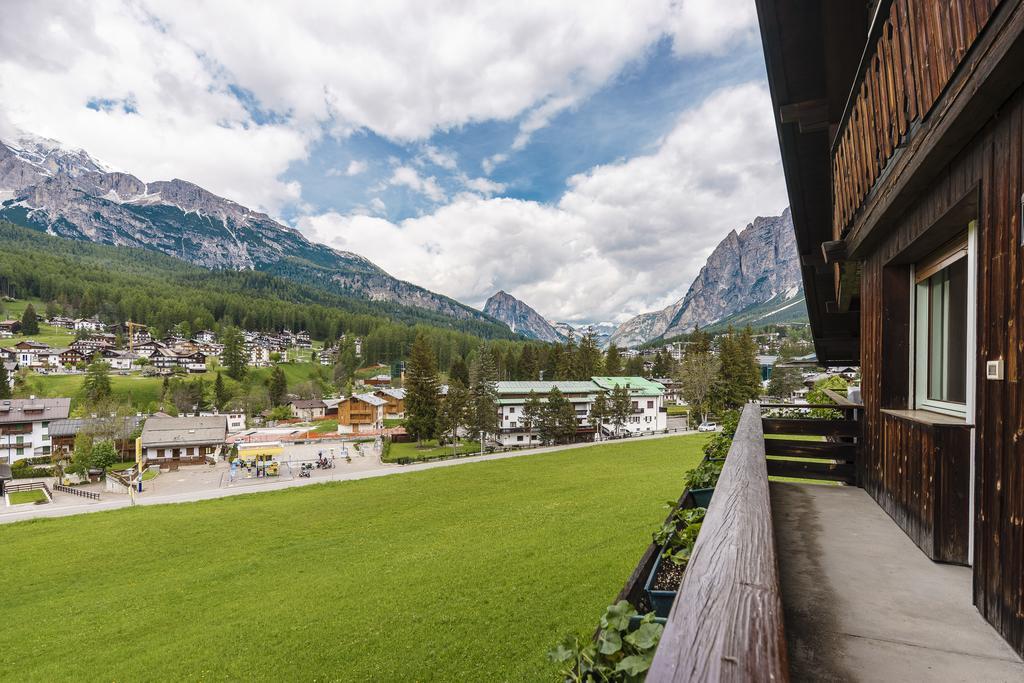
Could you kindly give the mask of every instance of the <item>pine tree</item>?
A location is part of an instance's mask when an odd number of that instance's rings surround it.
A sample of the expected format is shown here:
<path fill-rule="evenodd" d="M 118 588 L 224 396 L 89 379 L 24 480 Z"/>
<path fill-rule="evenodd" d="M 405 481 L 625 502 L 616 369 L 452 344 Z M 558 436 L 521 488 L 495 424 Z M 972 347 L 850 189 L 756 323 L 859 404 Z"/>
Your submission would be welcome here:
<path fill-rule="evenodd" d="M 567 338 L 555 368 L 555 373 L 558 380 L 570 380 L 577 379 L 578 375 L 578 349 L 574 332 L 570 329 L 568 333 Z"/>
<path fill-rule="evenodd" d="M 109 373 L 110 365 L 100 360 L 98 355 L 89 366 L 88 365 L 82 388 L 83 395 L 90 404 L 95 404 L 107 398 L 112 394 Z"/>
<path fill-rule="evenodd" d="M 588 327 L 581 340 L 577 352 L 577 360 L 575 364 L 576 375 L 573 379 L 586 380 L 601 374 L 602 368 L 602 355 L 597 343 L 597 339 L 592 327 Z"/>
<path fill-rule="evenodd" d="M 570 441 L 575 435 L 577 430 L 577 420 L 574 406 L 557 387 L 552 387 L 541 412 L 542 416 L 538 428 L 539 435 L 543 443 L 562 443 Z"/>
<path fill-rule="evenodd" d="M 406 368 L 406 430 L 419 442 L 433 438 L 437 429 L 439 405 L 439 381 L 435 355 L 425 334 L 421 332 L 417 336 L 412 346 Z"/>
<path fill-rule="evenodd" d="M 33 306 L 30 302 L 24 310 L 21 322 L 21 333 L 26 336 L 39 335 L 38 317 Z"/>
<path fill-rule="evenodd" d="M 462 384 L 465 389 L 469 384 L 469 370 L 465 360 L 462 356 L 457 356 L 452 363 L 448 374 L 450 382 L 457 380 Z"/>
<path fill-rule="evenodd" d="M 247 370 L 247 355 L 244 345 L 244 337 L 239 329 L 232 327 L 227 327 L 222 334 L 223 349 L 221 356 L 222 362 L 227 368 L 229 377 L 238 381 L 243 379 Z"/>
<path fill-rule="evenodd" d="M 458 441 L 459 430 L 465 428 L 467 421 L 467 412 L 469 404 L 469 392 L 459 379 L 452 379 L 447 394 L 440 403 L 437 421 L 437 431 L 439 435 L 443 435 L 455 446 Z"/>
<path fill-rule="evenodd" d="M 470 369 L 470 390 L 469 426 L 475 434 L 485 436 L 497 433 L 500 423 L 500 417 L 498 412 L 497 377 L 497 372 L 492 353 L 485 345 L 481 345 Z"/>
<path fill-rule="evenodd" d="M 691 351 L 695 353 L 711 353 L 711 340 L 709 335 L 705 332 L 701 330 L 699 326 L 695 326 L 687 341 L 687 351 Z"/>
<path fill-rule="evenodd" d="M 231 398 L 231 393 L 227 388 L 224 382 L 221 372 L 217 371 L 214 386 L 214 399 L 216 407 L 219 411 L 223 411 Z"/>
<path fill-rule="evenodd" d="M 531 390 L 528 395 L 524 404 L 522 416 L 520 422 L 522 426 L 527 432 L 531 434 L 538 429 L 543 416 L 543 403 L 535 391 Z"/>
<path fill-rule="evenodd" d="M 737 334 L 730 326 L 728 333 L 720 339 L 720 388 L 718 398 L 724 408 L 731 409 L 739 409 L 746 403 L 760 396 L 762 387 L 759 368 L 756 357 L 757 348 L 749 328 Z"/>
<path fill-rule="evenodd" d="M 635 356 L 628 359 L 625 365 L 624 372 L 625 376 L 642 376 L 644 371 L 643 366 L 643 358 L 639 356 Z"/>
<path fill-rule="evenodd" d="M 286 400 L 288 391 L 287 380 L 283 370 L 279 365 L 275 365 L 270 377 L 268 385 L 268 390 L 270 402 L 272 407 L 276 407 L 284 404 Z"/>
<path fill-rule="evenodd" d="M 607 350 L 605 358 L 604 374 L 611 377 L 620 376 L 623 370 L 621 355 L 619 349 L 615 344 L 610 344 Z"/>
<path fill-rule="evenodd" d="M 0 399 L 8 399 L 12 397 L 9 374 L 3 362 L 0 360 Z"/>
<path fill-rule="evenodd" d="M 623 385 L 619 384 L 615 384 L 612 389 L 610 394 L 608 408 L 608 415 L 609 421 L 613 424 L 616 435 L 627 422 L 633 411 L 632 398 L 628 389 Z"/>
<path fill-rule="evenodd" d="M 519 358 L 517 379 L 529 381 L 536 381 L 539 377 L 539 360 L 537 352 L 532 345 L 526 345 L 523 348 Z"/>

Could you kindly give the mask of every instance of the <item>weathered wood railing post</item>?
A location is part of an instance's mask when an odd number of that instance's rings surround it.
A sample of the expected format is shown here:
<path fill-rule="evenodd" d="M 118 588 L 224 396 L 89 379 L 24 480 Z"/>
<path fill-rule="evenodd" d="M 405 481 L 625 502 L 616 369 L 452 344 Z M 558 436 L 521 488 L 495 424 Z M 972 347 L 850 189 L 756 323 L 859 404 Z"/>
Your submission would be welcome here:
<path fill-rule="evenodd" d="M 777 561 L 776 557 L 760 407 L 749 403 L 745 408 L 727 458 L 651 668 L 647 681 L 785 681 L 789 679 Z"/>

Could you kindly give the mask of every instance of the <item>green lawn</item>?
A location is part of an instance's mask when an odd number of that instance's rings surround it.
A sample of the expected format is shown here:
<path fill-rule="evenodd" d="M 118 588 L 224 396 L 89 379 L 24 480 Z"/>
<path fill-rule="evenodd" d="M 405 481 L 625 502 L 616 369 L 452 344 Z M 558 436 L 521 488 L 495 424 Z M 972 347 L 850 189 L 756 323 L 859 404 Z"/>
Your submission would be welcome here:
<path fill-rule="evenodd" d="M 703 436 L 687 436 L 578 449 L 194 503 L 130 508 L 71 517 L 0 525 L 0 542 L 8 575 L 18 577 L 17 590 L 7 591 L 0 628 L 0 671 L 15 672 L 20 681 L 77 679 L 162 679 L 554 681 L 558 675 L 544 654 L 569 631 L 589 636 L 627 578 L 665 514 L 664 501 L 679 496 L 683 472 L 699 460 Z M 72 661 L 53 652 L 74 652 Z"/>
<path fill-rule="evenodd" d="M 24 340 L 32 340 L 46 343 L 54 347 L 65 347 L 75 340 L 74 332 L 61 328 L 56 328 L 40 321 L 40 333 L 27 337 L 19 334 L 7 339 L 0 339 L 0 347 L 11 347 Z M 19 300 L 11 302 L 2 302 L 3 311 L 0 315 L 0 319 L 16 319 L 20 320 L 28 303 L 32 303 L 38 316 L 42 317 L 45 313 L 45 303 L 38 300 Z"/>
<path fill-rule="evenodd" d="M 421 460 L 441 456 L 449 456 L 453 454 L 453 445 L 438 446 L 436 440 L 424 441 L 424 448 L 419 448 L 415 442 L 405 443 L 392 443 L 385 462 L 396 462 L 401 458 L 409 458 L 413 460 Z M 457 449 L 458 454 L 480 453 L 480 445 L 478 441 L 460 442 Z"/>
<path fill-rule="evenodd" d="M 155 478 L 159 475 L 160 471 L 155 468 L 151 468 L 146 470 L 142 474 L 142 480 L 147 481 L 151 480 Z"/>
<path fill-rule="evenodd" d="M 316 422 L 315 426 L 311 431 L 318 433 L 336 433 L 338 428 L 338 421 L 335 419 L 327 419 Z"/>
<path fill-rule="evenodd" d="M 384 418 L 383 423 L 385 428 L 393 428 L 400 427 L 404 426 L 406 422 L 405 419 L 395 418 Z"/>
<path fill-rule="evenodd" d="M 9 500 L 11 505 L 42 502 L 49 502 L 43 491 L 37 489 L 26 491 L 16 491 L 8 494 Z"/>
<path fill-rule="evenodd" d="M 667 415 L 672 416 L 680 416 L 689 414 L 689 409 L 687 406 L 677 405 L 667 405 Z"/>

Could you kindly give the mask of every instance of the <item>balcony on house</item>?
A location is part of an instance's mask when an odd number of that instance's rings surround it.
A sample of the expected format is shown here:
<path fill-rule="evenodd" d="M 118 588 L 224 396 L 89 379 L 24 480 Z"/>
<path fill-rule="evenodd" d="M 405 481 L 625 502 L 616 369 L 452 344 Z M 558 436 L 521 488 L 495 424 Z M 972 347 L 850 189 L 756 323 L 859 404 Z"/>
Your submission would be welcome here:
<path fill-rule="evenodd" d="M 1024 680 L 1024 663 L 972 605 L 971 569 L 956 563 L 935 562 L 858 485 L 860 405 L 838 406 L 842 417 L 825 419 L 771 417 L 770 408 L 751 403 L 745 409 L 646 680 L 653 681 L 734 680 Z M 619 598 L 639 602 L 643 581 L 655 561 L 659 549 L 651 545 Z M 793 437 L 826 436 L 829 441 L 807 441 Z M 693 505 L 686 492 L 682 504 Z"/>

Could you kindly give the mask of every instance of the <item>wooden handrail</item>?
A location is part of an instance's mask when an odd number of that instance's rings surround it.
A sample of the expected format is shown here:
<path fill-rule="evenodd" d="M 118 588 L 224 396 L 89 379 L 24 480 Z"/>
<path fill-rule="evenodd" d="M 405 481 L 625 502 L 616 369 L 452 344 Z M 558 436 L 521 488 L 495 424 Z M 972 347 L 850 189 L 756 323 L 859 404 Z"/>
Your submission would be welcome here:
<path fill-rule="evenodd" d="M 744 409 L 727 458 L 647 678 L 648 681 L 789 681 L 778 569 L 772 523 L 764 439 L 759 405 L 749 403 Z"/>

